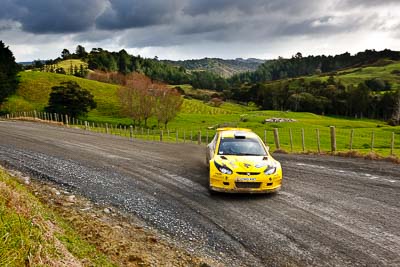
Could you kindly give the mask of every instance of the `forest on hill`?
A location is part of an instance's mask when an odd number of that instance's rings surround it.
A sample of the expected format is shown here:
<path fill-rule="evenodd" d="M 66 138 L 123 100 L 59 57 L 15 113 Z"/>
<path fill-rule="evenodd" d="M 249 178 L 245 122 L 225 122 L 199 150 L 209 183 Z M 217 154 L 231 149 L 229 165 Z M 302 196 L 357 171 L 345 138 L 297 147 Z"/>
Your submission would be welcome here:
<path fill-rule="evenodd" d="M 303 57 L 301 53 L 298 53 L 289 59 L 279 58 L 276 60 L 270 60 L 259 66 L 257 70 L 253 72 L 249 72 L 235 75 L 230 80 L 231 83 L 254 83 L 288 78 L 292 78 L 310 75 L 332 72 L 342 69 L 367 65 L 372 65 L 382 59 L 391 60 L 400 60 L 400 52 L 386 49 L 382 51 L 368 50 L 352 55 L 348 52 L 333 56 L 312 56 Z"/>
<path fill-rule="evenodd" d="M 227 60 L 228 59 L 212 58 L 205 58 L 201 59 L 181 60 L 176 61 L 168 60 L 163 60 L 163 62 L 173 65 L 182 67 L 190 71 L 207 71 L 215 73 L 225 78 L 229 78 L 236 74 L 245 72 L 256 71 L 261 64 L 265 62 L 265 60 L 255 59 L 256 58 L 245 59 L 239 58 Z"/>
<path fill-rule="evenodd" d="M 304 57 L 299 52 L 291 58 L 279 58 L 275 60 L 268 60 L 261 64 L 257 60 L 253 60 L 258 66 L 255 70 L 236 74 L 229 78 L 225 78 L 213 71 L 207 70 L 189 70 L 184 66 L 195 69 L 204 67 L 205 62 L 218 62 L 217 58 L 197 61 L 182 61 L 180 67 L 176 62 L 145 58 L 128 54 L 124 49 L 118 52 L 112 52 L 99 48 L 94 48 L 90 52 L 86 52 L 84 47 L 78 45 L 74 54 L 64 49 L 57 61 L 68 59 L 79 59 L 86 63 L 89 70 L 108 72 L 118 72 L 125 75 L 134 72 L 142 73 L 153 80 L 173 85 L 189 84 L 195 89 L 208 89 L 217 91 L 223 96 L 223 100 L 234 100 L 245 104 L 254 103 L 263 109 L 303 111 L 324 114 L 358 117 L 364 117 L 388 120 L 395 117 L 394 124 L 398 123 L 400 114 L 400 70 L 398 62 L 400 58 L 400 52 L 388 50 L 379 51 L 369 50 L 352 55 L 348 53 L 332 56 L 310 56 Z M 369 67 L 378 74 L 363 75 L 362 70 Z M 344 84 L 343 79 L 347 71 L 353 78 Z M 207 96 L 203 100 L 208 101 Z"/>

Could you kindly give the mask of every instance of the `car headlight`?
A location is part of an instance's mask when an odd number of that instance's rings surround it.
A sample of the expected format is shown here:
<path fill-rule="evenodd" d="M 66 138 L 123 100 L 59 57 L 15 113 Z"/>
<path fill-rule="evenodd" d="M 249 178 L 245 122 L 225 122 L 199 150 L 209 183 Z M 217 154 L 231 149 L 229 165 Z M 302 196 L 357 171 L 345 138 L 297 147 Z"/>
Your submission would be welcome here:
<path fill-rule="evenodd" d="M 221 173 L 229 175 L 233 173 L 233 171 L 229 168 L 225 166 L 223 166 L 219 164 L 215 161 L 214 162 L 214 163 L 216 167 Z"/>
<path fill-rule="evenodd" d="M 277 168 L 275 164 L 268 166 L 264 171 L 265 174 L 268 175 L 274 174 L 276 172 Z"/>

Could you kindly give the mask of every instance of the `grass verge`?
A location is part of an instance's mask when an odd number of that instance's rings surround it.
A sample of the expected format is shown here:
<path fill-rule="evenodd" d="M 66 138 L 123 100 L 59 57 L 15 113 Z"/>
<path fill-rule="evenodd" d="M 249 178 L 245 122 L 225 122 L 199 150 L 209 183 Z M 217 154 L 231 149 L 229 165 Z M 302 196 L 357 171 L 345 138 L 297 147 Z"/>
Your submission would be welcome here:
<path fill-rule="evenodd" d="M 82 197 L 73 195 L 66 191 L 53 185 L 33 180 L 17 172 L 12 171 L 12 175 L 0 167 L 0 266 L 146 266 L 207 266 L 211 265 L 216 266 L 221 265 L 210 258 L 205 259 L 190 254 L 162 237 L 139 221 L 133 221 L 133 217 L 120 213 L 110 207 L 105 208 Z"/>
<path fill-rule="evenodd" d="M 0 169 L 0 266 L 80 266 L 84 265 L 99 266 L 116 266 L 105 255 L 97 251 L 95 247 L 80 238 L 78 234 L 61 218 L 38 201 L 38 199 L 33 195 L 22 185 L 9 175 L 4 169 Z"/>

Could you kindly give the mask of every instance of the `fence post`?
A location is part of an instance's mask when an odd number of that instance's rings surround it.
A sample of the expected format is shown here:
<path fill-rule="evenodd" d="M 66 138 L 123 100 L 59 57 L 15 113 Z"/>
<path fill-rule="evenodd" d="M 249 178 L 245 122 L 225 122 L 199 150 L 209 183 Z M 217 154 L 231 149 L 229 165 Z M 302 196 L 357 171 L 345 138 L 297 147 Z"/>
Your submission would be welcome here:
<path fill-rule="evenodd" d="M 178 130 L 176 128 L 176 143 L 178 143 Z"/>
<path fill-rule="evenodd" d="M 292 153 L 293 151 L 293 139 L 292 130 L 293 129 L 289 128 L 289 133 L 290 143 L 290 147 Z"/>
<path fill-rule="evenodd" d="M 69 127 L 69 119 L 67 113 L 65 116 L 66 126 Z"/>
<path fill-rule="evenodd" d="M 133 140 L 133 127 L 131 124 L 130 129 L 130 139 Z"/>
<path fill-rule="evenodd" d="M 392 132 L 391 143 L 391 156 L 395 155 L 394 154 L 394 150 L 395 138 L 395 134 L 396 133 Z"/>
<path fill-rule="evenodd" d="M 273 133 L 274 131 L 274 137 L 275 145 L 277 150 L 280 150 L 280 146 L 279 133 L 277 128 L 274 128 Z"/>
<path fill-rule="evenodd" d="M 331 152 L 336 152 L 336 135 L 335 126 L 330 126 L 331 143 Z"/>
<path fill-rule="evenodd" d="M 371 136 L 371 153 L 373 151 L 375 139 L 375 135 L 374 131 L 372 131 Z"/>
<path fill-rule="evenodd" d="M 302 149 L 304 153 L 305 151 L 305 137 L 304 128 L 301 129 L 302 144 Z"/>
<path fill-rule="evenodd" d="M 105 126 L 106 130 L 105 128 L 106 131 L 106 134 L 109 134 L 108 123 L 106 123 Z"/>
<path fill-rule="evenodd" d="M 163 130 L 160 130 L 160 142 L 163 142 Z"/>
<path fill-rule="evenodd" d="M 36 121 L 37 117 L 37 113 L 35 109 L 34 111 L 34 118 Z"/>
<path fill-rule="evenodd" d="M 353 143 L 354 133 L 354 129 L 352 129 L 350 135 L 350 143 L 349 146 L 351 152 L 353 148 Z"/>
<path fill-rule="evenodd" d="M 266 146 L 267 142 L 267 131 L 268 130 L 264 129 L 264 143 Z"/>
<path fill-rule="evenodd" d="M 88 122 L 86 121 L 84 122 L 85 130 L 88 130 Z"/>
<path fill-rule="evenodd" d="M 198 145 L 201 145 L 201 132 L 199 129 L 198 136 Z"/>
<path fill-rule="evenodd" d="M 318 154 L 322 153 L 321 152 L 320 145 L 320 136 L 319 129 L 316 129 L 317 141 Z"/>

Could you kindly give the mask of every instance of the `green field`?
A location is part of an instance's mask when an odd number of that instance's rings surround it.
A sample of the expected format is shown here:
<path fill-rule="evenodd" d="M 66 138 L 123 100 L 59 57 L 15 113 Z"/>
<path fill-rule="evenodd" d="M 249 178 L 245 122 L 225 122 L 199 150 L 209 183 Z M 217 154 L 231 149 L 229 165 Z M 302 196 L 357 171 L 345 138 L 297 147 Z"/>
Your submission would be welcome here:
<path fill-rule="evenodd" d="M 272 130 L 278 127 L 280 138 L 281 148 L 286 151 L 292 151 L 289 136 L 289 128 L 292 132 L 293 142 L 293 151 L 298 152 L 303 151 L 301 133 L 303 128 L 305 135 L 305 151 L 317 151 L 316 128 L 320 131 L 321 150 L 326 151 L 330 150 L 329 126 L 335 126 L 337 134 L 337 147 L 339 151 L 349 151 L 351 129 L 354 129 L 353 148 L 361 152 L 366 153 L 370 151 L 372 134 L 374 135 L 374 151 L 386 156 L 390 154 L 391 136 L 394 131 L 396 139 L 394 152 L 400 156 L 400 127 L 390 127 L 385 122 L 376 120 L 343 118 L 317 115 L 310 113 L 303 113 L 276 111 L 261 111 L 254 108 L 227 102 L 219 107 L 213 107 L 202 101 L 193 99 L 185 99 L 181 111 L 175 119 L 168 124 L 171 141 L 175 141 L 177 129 L 180 142 L 184 137 L 188 140 L 191 134 L 194 140 L 201 130 L 203 143 L 210 139 L 217 127 L 234 126 L 250 128 L 257 132 L 263 139 L 266 131 L 266 142 L 275 150 Z M 130 125 L 133 120 L 119 115 L 119 106 L 116 94 L 118 86 L 65 75 L 39 72 L 20 72 L 20 85 L 16 95 L 10 98 L 3 108 L 11 112 L 31 111 L 33 110 L 42 111 L 47 103 L 51 87 L 64 81 L 71 80 L 75 81 L 84 88 L 92 92 L 98 105 L 97 109 L 90 111 L 86 118 L 78 118 L 82 120 L 86 120 L 99 125 L 106 123 L 116 125 Z M 156 121 L 153 117 L 148 123 L 151 132 L 157 136 L 149 139 L 158 139 L 159 129 Z M 294 119 L 296 122 L 270 123 L 264 123 L 265 119 L 274 117 Z M 149 138 L 145 128 L 143 138 Z M 136 133 L 141 133 L 140 126 Z M 105 129 L 98 129 L 99 132 Z"/>
<path fill-rule="evenodd" d="M 59 68 L 63 68 L 67 74 L 69 74 L 72 68 L 73 71 L 76 67 L 79 71 L 81 64 L 85 70 L 86 68 L 87 70 L 88 65 L 87 63 L 79 59 L 70 59 L 66 60 L 63 60 L 54 65 L 47 65 L 48 68 L 44 68 L 48 70 L 51 66 L 55 69 Z"/>

